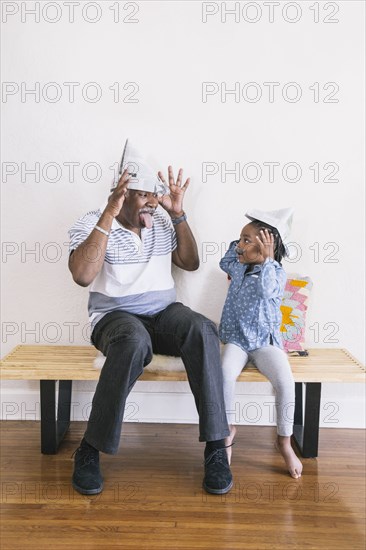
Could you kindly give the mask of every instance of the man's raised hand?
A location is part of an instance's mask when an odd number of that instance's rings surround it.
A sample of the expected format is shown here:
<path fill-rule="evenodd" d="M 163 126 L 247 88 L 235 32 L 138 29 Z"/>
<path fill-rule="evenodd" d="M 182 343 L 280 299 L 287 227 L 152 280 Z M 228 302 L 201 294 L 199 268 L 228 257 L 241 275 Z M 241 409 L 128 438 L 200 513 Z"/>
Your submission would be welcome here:
<path fill-rule="evenodd" d="M 183 215 L 183 198 L 186 191 L 188 187 L 190 182 L 190 178 L 187 179 L 184 184 L 182 184 L 183 178 L 183 169 L 179 169 L 177 179 L 175 182 L 172 166 L 168 166 L 168 178 L 169 182 L 168 186 L 170 191 L 170 195 L 165 195 L 159 196 L 159 202 L 161 205 L 171 216 L 176 217 Z M 167 185 L 163 174 L 160 170 L 158 173 L 159 177 L 164 184 Z"/>
<path fill-rule="evenodd" d="M 119 214 L 122 208 L 125 199 L 125 195 L 127 190 L 127 186 L 129 182 L 130 176 L 128 173 L 127 169 L 125 169 L 121 176 L 121 177 L 116 187 L 111 194 L 108 199 L 108 203 L 106 209 L 114 218 Z"/>

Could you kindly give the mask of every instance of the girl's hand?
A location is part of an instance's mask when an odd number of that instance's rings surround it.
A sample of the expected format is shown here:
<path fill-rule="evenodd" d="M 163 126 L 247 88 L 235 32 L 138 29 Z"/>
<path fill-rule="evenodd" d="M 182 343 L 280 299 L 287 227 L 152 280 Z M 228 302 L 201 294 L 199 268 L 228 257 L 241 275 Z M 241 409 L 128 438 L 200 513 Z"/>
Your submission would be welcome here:
<path fill-rule="evenodd" d="M 159 196 L 159 202 L 164 209 L 173 217 L 178 217 L 184 214 L 183 209 L 183 198 L 186 191 L 190 182 L 189 177 L 182 186 L 183 169 L 179 169 L 179 170 L 176 182 L 175 183 L 173 171 L 172 166 L 168 166 L 168 174 L 170 194 L 168 195 Z M 166 185 L 166 182 L 164 176 L 160 170 L 158 174 L 163 183 Z"/>
<path fill-rule="evenodd" d="M 257 242 L 260 248 L 260 252 L 264 259 L 264 262 L 268 258 L 274 259 L 274 237 L 273 233 L 270 233 L 266 228 L 264 231 L 260 229 L 260 236 L 256 236 Z"/>

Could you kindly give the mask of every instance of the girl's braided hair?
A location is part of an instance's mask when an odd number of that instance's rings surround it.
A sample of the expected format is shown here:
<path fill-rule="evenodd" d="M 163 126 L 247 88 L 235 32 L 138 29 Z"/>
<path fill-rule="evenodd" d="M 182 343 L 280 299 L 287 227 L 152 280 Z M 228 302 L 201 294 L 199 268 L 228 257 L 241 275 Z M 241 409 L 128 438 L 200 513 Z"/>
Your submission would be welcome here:
<path fill-rule="evenodd" d="M 277 229 L 272 226 L 261 221 L 256 219 L 255 219 L 250 222 L 259 230 L 257 231 L 266 229 L 274 235 L 274 259 L 279 263 L 281 263 L 282 258 L 288 256 L 288 254 Z"/>

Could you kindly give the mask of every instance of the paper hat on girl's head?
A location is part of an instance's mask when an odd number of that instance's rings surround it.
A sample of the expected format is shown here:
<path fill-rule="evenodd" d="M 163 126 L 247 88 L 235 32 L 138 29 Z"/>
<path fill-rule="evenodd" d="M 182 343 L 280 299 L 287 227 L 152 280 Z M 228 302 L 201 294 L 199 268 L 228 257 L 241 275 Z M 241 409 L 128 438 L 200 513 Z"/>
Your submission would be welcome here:
<path fill-rule="evenodd" d="M 137 190 L 154 193 L 163 194 L 168 194 L 168 189 L 159 178 L 157 174 L 146 162 L 141 155 L 130 143 L 127 138 L 124 148 L 118 171 L 118 179 L 113 183 L 115 188 L 124 170 L 127 168 L 130 175 L 128 189 Z"/>
<path fill-rule="evenodd" d="M 267 212 L 255 209 L 250 210 L 244 215 L 251 220 L 258 220 L 263 222 L 277 229 L 283 242 L 285 242 L 290 233 L 293 217 L 294 210 L 291 208 L 284 208 L 286 209 L 281 209 Z"/>

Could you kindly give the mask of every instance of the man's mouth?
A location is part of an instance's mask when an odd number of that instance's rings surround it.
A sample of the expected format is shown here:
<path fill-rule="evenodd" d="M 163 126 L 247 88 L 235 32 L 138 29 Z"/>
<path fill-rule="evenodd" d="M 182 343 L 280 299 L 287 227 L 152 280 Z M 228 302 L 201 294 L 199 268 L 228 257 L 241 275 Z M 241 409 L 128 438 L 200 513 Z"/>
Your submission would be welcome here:
<path fill-rule="evenodd" d="M 144 208 L 139 211 L 139 216 L 140 222 L 142 226 L 148 228 L 146 229 L 151 229 L 153 224 L 153 216 L 155 212 L 155 209 L 151 208 Z"/>

